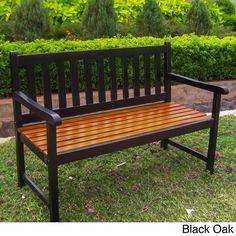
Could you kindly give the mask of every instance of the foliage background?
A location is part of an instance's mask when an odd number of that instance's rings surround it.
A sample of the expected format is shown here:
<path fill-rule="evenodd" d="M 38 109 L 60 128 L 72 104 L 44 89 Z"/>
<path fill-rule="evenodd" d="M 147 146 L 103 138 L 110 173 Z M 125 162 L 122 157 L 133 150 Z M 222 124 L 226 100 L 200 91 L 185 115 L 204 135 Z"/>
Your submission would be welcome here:
<path fill-rule="evenodd" d="M 10 42 L 0 41 L 0 72 L 1 76 L 0 85 L 0 96 L 6 96 L 11 95 L 10 66 L 9 61 L 9 51 L 16 51 L 20 54 L 45 53 L 54 52 L 89 50 L 94 50 L 108 48 L 115 48 L 136 47 L 156 45 L 162 45 L 166 39 L 172 42 L 173 57 L 172 64 L 173 71 L 200 80 L 219 80 L 236 78 L 236 38 L 232 36 L 230 37 L 225 37 L 221 39 L 217 37 L 209 36 L 184 35 L 172 38 L 170 37 L 163 38 L 147 37 L 136 38 L 131 36 L 121 38 L 117 37 L 108 39 L 99 39 L 83 41 L 79 40 L 74 41 L 68 40 L 36 40 L 32 42 Z M 117 68 L 117 77 L 121 79 L 122 68 Z M 51 77 L 56 79 L 56 73 Z M 131 71 L 129 76 L 132 77 L 132 71 Z M 109 74 L 109 70 L 104 72 Z M 52 89 L 56 89 L 54 84 Z M 68 67 L 65 71 L 69 71 Z M 71 79 L 67 78 L 67 82 Z M 70 88 L 68 84 L 66 88 Z M 140 78 L 142 83 L 143 78 Z"/>
<path fill-rule="evenodd" d="M 51 20 L 53 25 L 63 24 L 63 22 L 78 23 L 81 21 L 81 16 L 86 4 L 87 0 L 44 0 L 44 6 L 48 9 Z M 121 23 L 132 23 L 141 11 L 143 7 L 145 0 L 114 0 L 114 8 L 117 15 L 117 21 Z M 168 18 L 173 17 L 178 19 L 178 21 L 183 21 L 185 14 L 189 10 L 190 6 L 190 2 L 185 0 L 158 0 L 158 4 L 159 4 L 164 15 Z M 20 0 L 1 0 L 0 5 L 0 21 L 8 21 L 14 9 L 14 6 L 20 3 Z M 221 23 L 225 21 L 223 11 L 222 13 L 220 9 L 215 3 L 210 0 L 202 0 L 208 4 L 208 6 L 212 20 L 217 23 Z"/>

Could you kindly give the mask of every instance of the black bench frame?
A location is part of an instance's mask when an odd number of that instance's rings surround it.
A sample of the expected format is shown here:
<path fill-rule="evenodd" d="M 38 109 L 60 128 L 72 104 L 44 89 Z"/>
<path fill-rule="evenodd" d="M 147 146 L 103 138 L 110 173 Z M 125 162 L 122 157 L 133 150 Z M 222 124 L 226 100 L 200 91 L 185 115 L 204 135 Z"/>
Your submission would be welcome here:
<path fill-rule="evenodd" d="M 106 153 L 152 142 L 157 140 L 161 140 L 161 147 L 167 149 L 168 144 L 172 145 L 206 162 L 206 169 L 213 174 L 217 135 L 218 124 L 221 101 L 221 95 L 229 92 L 227 88 L 216 86 L 188 78 L 171 72 L 171 47 L 169 41 L 163 46 L 136 48 L 114 49 L 76 52 L 26 55 L 19 55 L 14 52 L 10 52 L 11 68 L 11 73 L 13 92 L 13 98 L 16 144 L 18 186 L 22 187 L 26 182 L 49 208 L 51 221 L 59 221 L 58 180 L 58 166 L 70 162 L 100 155 Z M 147 103 L 162 101 L 166 102 L 171 101 L 171 81 L 175 81 L 213 92 L 213 102 L 212 115 L 210 119 L 206 121 L 196 122 L 189 125 L 184 125 L 173 128 L 145 134 L 117 141 L 96 145 L 81 149 L 69 151 L 62 153 L 57 153 L 56 148 L 56 127 L 62 123 L 62 117 L 73 116 L 94 112 Z M 150 81 L 145 82 L 145 96 L 140 96 L 138 78 L 138 70 L 139 66 L 137 56 L 141 54 L 145 55 L 154 52 L 158 59 L 162 52 L 164 55 L 164 92 L 161 93 L 160 84 L 160 73 L 156 71 L 156 78 L 159 82 L 156 86 L 156 94 L 150 95 Z M 29 177 L 25 174 L 24 145 L 28 146 L 48 167 L 49 199 Z M 124 96 L 122 100 L 117 100 L 117 90 L 115 74 L 115 56 L 122 57 L 125 62 L 127 56 L 134 56 L 134 98 L 128 98 L 127 83 L 124 83 L 123 92 Z M 91 80 L 90 60 L 94 57 L 97 61 L 100 69 L 104 69 L 100 61 L 106 57 L 110 57 L 111 75 L 111 101 L 107 102 L 104 97 L 104 78 L 100 70 L 99 75 L 99 103 L 93 104 Z M 30 122 L 45 121 L 47 129 L 47 139 L 48 155 L 46 156 L 41 152 L 16 130 Z M 172 140 L 169 138 L 207 128 L 210 128 L 210 133 L 208 151 L 207 155 L 202 154 Z M 59 99 L 59 109 L 52 109 L 51 93 L 48 88 L 49 84 L 47 81 L 49 77 L 47 63 L 56 62 L 58 67 Z M 87 105 L 81 106 L 78 101 L 79 90 L 75 83 L 77 70 L 74 62 L 79 58 L 85 60 L 86 98 Z M 33 67 L 37 64 L 41 64 L 43 69 L 45 108 L 37 103 L 34 80 L 35 76 Z M 69 60 L 71 64 L 72 83 L 73 107 L 67 108 L 65 99 L 64 74 L 63 62 Z M 19 80 L 19 68 L 24 65 L 27 69 L 28 87 L 28 95 L 25 95 L 20 89 Z M 150 65 L 145 57 L 145 75 L 149 77 L 150 69 Z M 31 111 L 23 115 L 21 105 L 26 107 Z M 123 64 L 123 78 L 126 82 L 125 64 Z M 157 68 L 160 69 L 160 63 Z"/>

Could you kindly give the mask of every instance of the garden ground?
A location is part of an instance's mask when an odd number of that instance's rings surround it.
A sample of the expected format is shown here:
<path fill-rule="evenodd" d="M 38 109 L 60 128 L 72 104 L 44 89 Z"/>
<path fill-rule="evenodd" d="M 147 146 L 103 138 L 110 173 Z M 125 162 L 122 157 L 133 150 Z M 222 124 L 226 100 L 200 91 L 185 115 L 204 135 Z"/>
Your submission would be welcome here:
<path fill-rule="evenodd" d="M 201 221 L 236 221 L 236 177 L 235 173 L 236 161 L 236 149 L 235 145 L 236 129 L 236 117 L 229 116 L 220 118 L 218 145 L 217 151 L 221 156 L 216 162 L 215 174 L 211 176 L 205 170 L 205 164 L 201 161 L 172 147 L 166 152 L 160 149 L 159 142 L 101 156 L 100 158 L 90 159 L 68 164 L 59 168 L 60 204 L 61 221 L 104 222 L 112 222 L 119 221 L 133 222 L 142 221 L 146 222 Z M 49 221 L 48 210 L 27 185 L 21 189 L 16 187 L 15 147 L 14 139 L 0 146 L 0 178 L 1 182 L 0 189 L 0 221 Z M 26 149 L 26 156 L 27 172 L 38 184 L 43 190 L 47 192 L 47 170 L 42 162 Z M 202 131 L 176 138 L 178 140 L 191 146 L 200 151 L 207 151 L 208 131 Z M 188 216 L 186 209 L 193 209 L 192 217 Z M 123 162 L 121 167 L 116 166 Z"/>

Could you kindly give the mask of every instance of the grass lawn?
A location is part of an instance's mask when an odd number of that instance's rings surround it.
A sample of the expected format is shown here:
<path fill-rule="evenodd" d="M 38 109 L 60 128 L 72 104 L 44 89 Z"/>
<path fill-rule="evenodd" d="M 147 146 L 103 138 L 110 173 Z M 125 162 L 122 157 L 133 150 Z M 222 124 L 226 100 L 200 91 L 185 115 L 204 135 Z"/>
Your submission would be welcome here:
<path fill-rule="evenodd" d="M 217 151 L 222 156 L 216 162 L 214 175 L 210 176 L 205 170 L 205 163 L 172 147 L 165 151 L 161 150 L 158 143 L 143 146 L 105 155 L 99 158 L 84 160 L 59 167 L 60 207 L 61 221 L 106 222 L 122 221 L 135 222 L 143 221 L 147 222 L 198 221 L 236 221 L 236 173 L 234 169 L 236 165 L 236 117 L 228 117 L 220 118 L 220 125 Z M 15 145 L 13 140 L 0 146 L 0 221 L 49 221 L 48 209 L 27 185 L 20 190 L 16 185 Z M 47 192 L 47 170 L 45 165 L 30 152 L 26 151 L 27 172 L 43 190 Z M 177 138 L 181 142 L 185 143 L 201 151 L 206 151 L 208 140 L 208 131 L 199 132 Z M 191 218 L 186 214 L 186 209 L 195 209 Z M 88 208 L 94 208 L 93 214 L 86 213 Z M 117 168 L 117 164 L 127 162 L 122 166 Z M 141 157 L 135 159 L 137 155 Z"/>

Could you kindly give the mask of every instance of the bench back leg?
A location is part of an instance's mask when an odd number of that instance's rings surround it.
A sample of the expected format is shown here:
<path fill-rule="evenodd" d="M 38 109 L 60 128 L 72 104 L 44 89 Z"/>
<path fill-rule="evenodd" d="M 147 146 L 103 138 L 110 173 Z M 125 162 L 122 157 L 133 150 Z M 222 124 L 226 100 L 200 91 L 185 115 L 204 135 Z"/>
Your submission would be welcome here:
<path fill-rule="evenodd" d="M 161 140 L 161 148 L 165 150 L 169 149 L 168 148 L 168 141 L 166 140 Z"/>
<path fill-rule="evenodd" d="M 53 222 L 59 222 L 59 208 L 58 189 L 58 167 L 57 165 L 53 165 L 50 163 L 49 162 L 48 168 L 48 172 L 49 190 L 49 203 L 50 217 L 50 221 Z"/>
<path fill-rule="evenodd" d="M 17 168 L 18 184 L 18 185 L 21 189 L 25 184 L 25 180 L 24 182 L 23 176 L 25 172 L 25 167 L 24 146 L 20 139 L 20 136 L 18 132 L 16 132 L 16 154 Z"/>
<path fill-rule="evenodd" d="M 208 149 L 208 153 L 207 155 L 208 159 L 206 167 L 206 169 L 210 171 L 211 174 L 215 173 L 214 172 L 214 164 L 216 148 L 217 137 L 218 129 L 219 117 L 221 102 L 221 94 L 215 93 L 214 96 L 213 101 L 212 118 L 214 119 L 214 123 L 212 128 L 210 129 L 210 133 Z"/>

